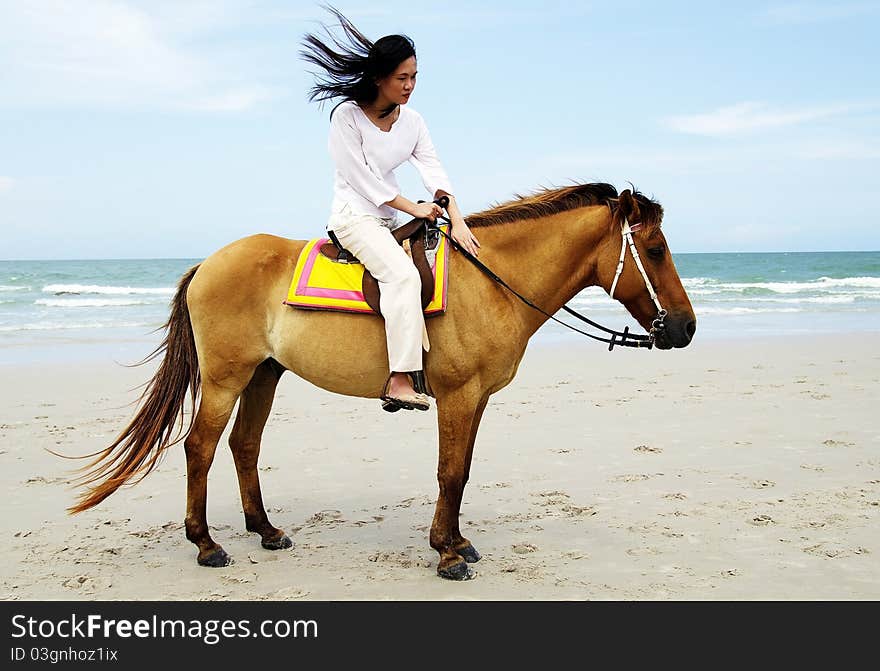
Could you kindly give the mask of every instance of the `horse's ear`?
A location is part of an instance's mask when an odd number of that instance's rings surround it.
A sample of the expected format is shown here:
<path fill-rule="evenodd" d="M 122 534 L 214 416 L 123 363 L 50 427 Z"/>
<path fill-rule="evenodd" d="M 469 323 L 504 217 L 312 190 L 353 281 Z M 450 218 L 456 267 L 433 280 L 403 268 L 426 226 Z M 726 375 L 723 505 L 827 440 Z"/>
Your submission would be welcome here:
<path fill-rule="evenodd" d="M 640 221 L 640 212 L 638 204 L 632 194 L 631 189 L 626 189 L 619 194 L 618 203 L 618 207 L 621 216 L 626 218 L 630 223 L 634 223 Z"/>

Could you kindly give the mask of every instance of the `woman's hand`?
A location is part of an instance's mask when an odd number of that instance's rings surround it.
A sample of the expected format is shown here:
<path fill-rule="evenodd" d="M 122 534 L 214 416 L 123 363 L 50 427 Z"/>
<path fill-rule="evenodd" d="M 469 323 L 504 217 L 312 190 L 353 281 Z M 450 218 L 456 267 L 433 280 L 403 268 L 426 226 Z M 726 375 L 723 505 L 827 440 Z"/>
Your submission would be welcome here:
<path fill-rule="evenodd" d="M 433 221 L 442 214 L 442 209 L 437 204 L 430 202 L 425 202 L 423 203 L 415 204 L 409 214 L 417 218 L 424 218 Z"/>
<path fill-rule="evenodd" d="M 451 220 L 451 238 L 460 245 L 467 251 L 474 256 L 478 256 L 478 251 L 480 244 L 476 238 L 471 232 L 469 228 L 461 217 L 453 217 Z"/>

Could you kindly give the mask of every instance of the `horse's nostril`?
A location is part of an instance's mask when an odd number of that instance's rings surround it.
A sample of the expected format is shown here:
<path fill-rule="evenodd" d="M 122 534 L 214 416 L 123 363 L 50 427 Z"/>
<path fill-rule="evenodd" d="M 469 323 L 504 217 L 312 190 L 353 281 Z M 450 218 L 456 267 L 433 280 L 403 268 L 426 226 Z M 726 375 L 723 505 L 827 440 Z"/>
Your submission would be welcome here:
<path fill-rule="evenodd" d="M 695 333 L 696 329 L 696 321 L 691 319 L 686 325 L 685 329 L 689 339 L 692 339 Z"/>

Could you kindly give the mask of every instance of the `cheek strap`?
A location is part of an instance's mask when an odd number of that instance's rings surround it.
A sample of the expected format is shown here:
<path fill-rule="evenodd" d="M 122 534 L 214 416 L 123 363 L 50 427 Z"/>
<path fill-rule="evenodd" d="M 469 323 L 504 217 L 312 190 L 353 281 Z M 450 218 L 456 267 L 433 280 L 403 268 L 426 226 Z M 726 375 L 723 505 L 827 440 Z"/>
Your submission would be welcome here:
<path fill-rule="evenodd" d="M 647 289 L 652 300 L 656 307 L 659 314 L 663 314 L 663 310 L 656 293 L 648 277 L 641 260 L 632 235 L 633 229 L 625 217 L 621 229 L 622 242 L 620 256 L 615 275 L 609 294 L 613 299 L 617 284 L 622 274 L 625 261 L 626 250 L 628 245 L 636 265 L 644 280 Z M 641 224 L 635 224 L 636 231 Z"/>

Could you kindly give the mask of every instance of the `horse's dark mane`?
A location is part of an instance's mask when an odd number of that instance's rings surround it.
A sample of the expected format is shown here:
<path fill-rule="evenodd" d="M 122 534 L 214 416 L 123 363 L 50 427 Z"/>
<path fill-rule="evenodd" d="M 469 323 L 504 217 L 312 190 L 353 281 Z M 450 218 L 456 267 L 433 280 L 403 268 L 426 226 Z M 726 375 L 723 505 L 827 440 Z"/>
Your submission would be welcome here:
<path fill-rule="evenodd" d="M 617 205 L 618 192 L 615 187 L 607 183 L 578 184 L 557 188 L 546 188 L 527 196 L 516 195 L 514 199 L 480 212 L 469 215 L 465 220 L 470 227 L 479 227 L 497 225 L 525 219 L 531 219 L 548 216 L 581 207 L 601 205 L 608 205 L 613 212 Z M 641 216 L 641 221 L 648 230 L 660 226 L 663 215 L 663 209 L 661 205 L 633 188 L 633 196 L 638 204 Z"/>

